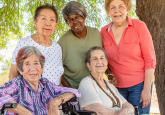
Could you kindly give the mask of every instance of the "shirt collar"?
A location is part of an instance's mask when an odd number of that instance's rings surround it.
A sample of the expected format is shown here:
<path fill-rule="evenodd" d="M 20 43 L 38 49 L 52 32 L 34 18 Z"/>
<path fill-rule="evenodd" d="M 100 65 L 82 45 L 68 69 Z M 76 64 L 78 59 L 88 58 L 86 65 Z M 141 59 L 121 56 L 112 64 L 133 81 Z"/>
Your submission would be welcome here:
<path fill-rule="evenodd" d="M 25 87 L 32 91 L 33 90 L 34 92 L 34 90 L 26 80 L 22 77 L 20 77 L 21 79 L 21 83 L 24 84 Z M 42 84 L 40 80 L 39 79 L 39 83 L 38 92 L 40 92 L 44 90 L 44 86 Z"/>
<path fill-rule="evenodd" d="M 131 18 L 127 16 L 128 26 L 127 24 L 127 28 L 129 25 L 132 26 L 132 22 Z M 109 27 L 108 28 L 108 32 L 109 32 L 113 23 L 114 22 L 111 22 Z"/>

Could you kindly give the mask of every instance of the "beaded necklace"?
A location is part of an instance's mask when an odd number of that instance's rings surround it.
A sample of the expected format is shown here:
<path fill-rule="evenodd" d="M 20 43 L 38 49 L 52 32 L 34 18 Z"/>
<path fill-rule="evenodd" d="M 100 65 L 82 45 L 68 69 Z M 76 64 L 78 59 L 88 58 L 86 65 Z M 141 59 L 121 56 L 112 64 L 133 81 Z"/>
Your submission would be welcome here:
<path fill-rule="evenodd" d="M 121 105 L 119 100 L 116 96 L 112 91 L 107 84 L 106 81 L 104 80 L 104 82 L 106 84 L 106 86 L 112 94 L 114 96 L 115 100 L 108 93 L 104 91 L 104 89 L 100 86 L 100 84 L 97 82 L 97 80 L 92 76 L 92 74 L 90 73 L 91 76 L 95 82 L 95 81 L 100 88 L 112 101 L 113 102 L 113 107 L 121 107 Z M 115 101 L 116 100 L 116 102 Z M 117 102 L 117 103 L 116 103 Z"/>

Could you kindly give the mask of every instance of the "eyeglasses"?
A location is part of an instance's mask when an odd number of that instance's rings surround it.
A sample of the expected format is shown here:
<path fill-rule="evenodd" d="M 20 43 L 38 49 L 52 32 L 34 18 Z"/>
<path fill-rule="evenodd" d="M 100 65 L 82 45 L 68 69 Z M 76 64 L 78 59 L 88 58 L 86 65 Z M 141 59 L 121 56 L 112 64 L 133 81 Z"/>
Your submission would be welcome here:
<path fill-rule="evenodd" d="M 81 15 L 77 15 L 73 18 L 70 18 L 66 21 L 70 24 L 74 22 L 74 21 L 78 21 L 83 20 L 83 17 L 79 16 Z"/>

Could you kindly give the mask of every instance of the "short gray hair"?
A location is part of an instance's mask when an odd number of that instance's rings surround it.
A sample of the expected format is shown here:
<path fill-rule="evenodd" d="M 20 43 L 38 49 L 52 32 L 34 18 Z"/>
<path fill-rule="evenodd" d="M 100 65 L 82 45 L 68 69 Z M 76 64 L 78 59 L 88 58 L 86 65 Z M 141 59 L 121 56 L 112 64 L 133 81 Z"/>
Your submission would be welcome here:
<path fill-rule="evenodd" d="M 74 1 L 71 1 L 67 3 L 62 12 L 63 16 L 64 19 L 67 24 L 68 16 L 71 15 L 76 14 L 82 16 L 84 19 L 85 20 L 87 16 L 87 13 L 84 6 L 78 2 Z"/>
<path fill-rule="evenodd" d="M 103 48 L 98 46 L 93 46 L 95 47 L 90 48 L 86 53 L 85 63 L 89 63 L 90 65 L 91 53 L 96 50 L 100 50 L 103 51 L 105 56 L 106 60 L 108 60 L 107 55 Z"/>
<path fill-rule="evenodd" d="M 37 48 L 33 46 L 26 46 L 22 48 L 21 48 L 18 53 L 16 59 L 17 66 L 20 71 L 23 71 L 23 66 L 24 60 L 33 54 L 37 56 L 36 57 L 39 59 L 42 69 L 43 67 L 45 62 L 45 58 Z M 20 74 L 17 70 L 17 74 L 20 75 Z"/>

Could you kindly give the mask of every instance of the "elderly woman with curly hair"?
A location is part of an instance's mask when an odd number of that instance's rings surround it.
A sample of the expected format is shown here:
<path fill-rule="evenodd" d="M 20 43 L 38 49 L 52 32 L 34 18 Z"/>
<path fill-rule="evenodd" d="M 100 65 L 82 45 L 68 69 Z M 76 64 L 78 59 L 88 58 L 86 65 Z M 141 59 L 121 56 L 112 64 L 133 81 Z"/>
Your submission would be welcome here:
<path fill-rule="evenodd" d="M 105 50 L 107 54 L 108 58 L 108 64 L 111 71 L 112 72 L 108 71 L 108 77 L 112 76 L 112 74 L 114 75 L 117 80 L 117 82 L 116 86 L 121 94 L 133 105 L 137 105 L 139 110 L 140 114 L 149 114 L 151 98 L 152 81 L 154 76 L 154 71 L 156 63 L 156 58 L 153 43 L 152 38 L 148 29 L 145 23 L 139 20 L 128 17 L 128 13 L 131 9 L 132 5 L 132 1 L 130 0 L 105 0 L 105 9 L 109 17 L 111 18 L 112 22 L 101 29 L 101 31 L 103 42 L 103 47 Z"/>
<path fill-rule="evenodd" d="M 70 1 L 72 2 L 67 3 L 62 12 L 65 22 L 69 25 L 70 29 L 60 38 L 58 42 L 62 49 L 62 58 L 64 70 L 64 73 L 62 77 L 62 84 L 65 86 L 69 87 L 78 88 L 80 81 L 89 74 L 89 71 L 84 62 L 85 60 L 85 52 L 89 49 L 94 46 L 102 46 L 102 42 L 101 35 L 98 29 L 91 27 L 85 25 L 85 20 L 87 16 L 86 10 L 85 9 L 83 5 L 75 1 Z"/>
<path fill-rule="evenodd" d="M 19 114 L 20 115 L 59 115 L 59 108 L 58 108 L 61 103 L 64 103 L 69 100 L 73 97 L 78 96 L 76 97 L 80 97 L 80 95 L 77 91 L 76 89 L 62 87 L 58 86 L 51 82 L 43 76 L 42 75 L 44 65 L 45 61 L 45 57 L 41 54 L 39 50 L 33 46 L 25 46 L 19 50 L 18 54 L 16 58 L 17 68 L 19 76 L 16 78 L 8 82 L 2 87 L 0 87 L 0 109 L 2 108 L 5 103 L 9 103 L 9 102 L 18 104 L 16 108 L 9 108 L 5 111 L 5 115 L 15 115 L 15 113 Z"/>

